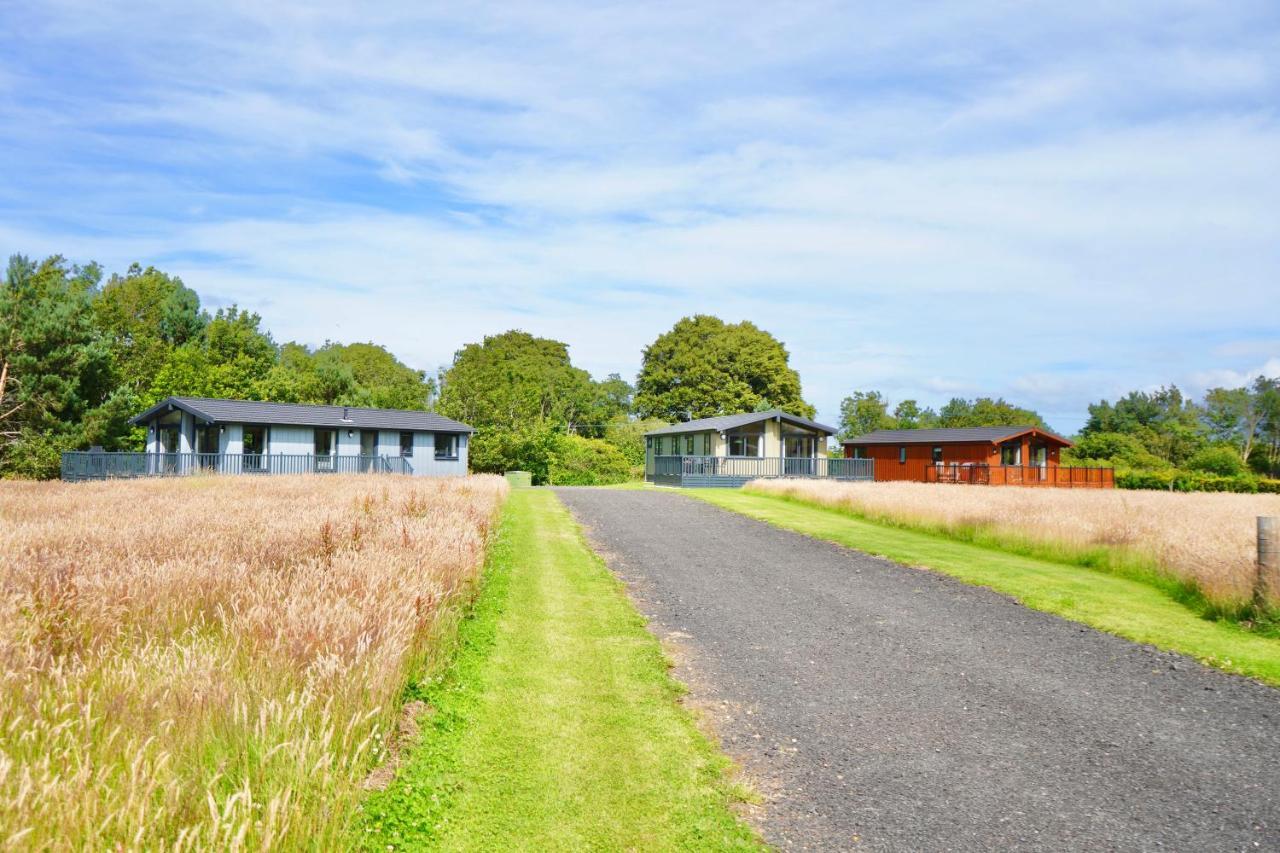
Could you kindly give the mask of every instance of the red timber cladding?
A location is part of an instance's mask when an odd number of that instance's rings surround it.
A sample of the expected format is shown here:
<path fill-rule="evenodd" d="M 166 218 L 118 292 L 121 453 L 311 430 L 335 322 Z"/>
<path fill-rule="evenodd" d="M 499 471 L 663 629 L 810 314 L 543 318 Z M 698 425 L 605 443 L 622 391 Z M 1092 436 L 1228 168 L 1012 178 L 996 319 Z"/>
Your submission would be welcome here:
<path fill-rule="evenodd" d="M 923 482 L 925 478 L 925 469 L 933 463 L 933 445 L 923 444 L 901 445 L 871 445 L 861 448 L 866 456 L 875 460 L 875 480 L 880 481 L 912 481 Z M 999 449 L 989 443 L 973 443 L 969 444 L 942 444 L 943 463 L 975 462 L 999 465 Z M 906 447 L 906 462 L 900 462 L 900 447 Z M 845 455 L 850 458 L 853 454 L 853 447 L 845 446 Z"/>

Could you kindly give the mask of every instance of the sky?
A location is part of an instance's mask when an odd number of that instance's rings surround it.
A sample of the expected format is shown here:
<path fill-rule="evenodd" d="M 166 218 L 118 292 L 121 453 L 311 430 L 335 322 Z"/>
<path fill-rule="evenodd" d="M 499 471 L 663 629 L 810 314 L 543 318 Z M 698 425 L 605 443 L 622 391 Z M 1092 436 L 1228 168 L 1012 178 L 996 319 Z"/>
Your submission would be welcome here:
<path fill-rule="evenodd" d="M 999 395 L 1036 409 L 1060 432 L 1080 428 L 1089 402 L 1173 382 L 1192 393 L 1280 371 L 1280 3 L 1266 2 L 1095 2 L 671 3 L 183 2 L 8 0 L 0 7 L 0 252 L 100 262 L 110 273 L 137 262 L 180 275 L 212 309 L 234 303 L 258 312 L 277 341 L 376 340 L 411 365 L 433 372 L 465 344 L 514 327 L 567 342 L 575 365 L 634 379 L 645 345 L 693 312 L 753 322 L 783 340 L 821 421 L 836 423 L 840 398 L 859 388 L 937 406 L 954 396 Z"/>

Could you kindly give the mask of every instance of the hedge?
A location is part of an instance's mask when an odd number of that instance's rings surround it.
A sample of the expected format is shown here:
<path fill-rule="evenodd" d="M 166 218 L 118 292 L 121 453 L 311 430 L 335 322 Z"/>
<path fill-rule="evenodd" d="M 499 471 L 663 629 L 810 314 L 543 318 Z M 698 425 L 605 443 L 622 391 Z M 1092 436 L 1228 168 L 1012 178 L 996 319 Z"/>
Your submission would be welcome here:
<path fill-rule="evenodd" d="M 1182 492 L 1202 491 L 1207 492 L 1264 493 L 1280 493 L 1280 480 L 1258 477 L 1248 474 L 1225 476 L 1195 471 L 1169 469 L 1165 470 L 1117 470 L 1115 477 L 1116 488 L 1126 489 L 1152 489 Z"/>

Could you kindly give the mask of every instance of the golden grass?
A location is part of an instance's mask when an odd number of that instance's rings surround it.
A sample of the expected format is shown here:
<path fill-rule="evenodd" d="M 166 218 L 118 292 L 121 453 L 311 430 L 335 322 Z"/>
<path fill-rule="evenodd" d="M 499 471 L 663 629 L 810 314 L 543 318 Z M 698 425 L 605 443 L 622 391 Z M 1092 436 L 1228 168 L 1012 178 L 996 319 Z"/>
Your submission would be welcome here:
<path fill-rule="evenodd" d="M 792 498 L 853 512 L 876 521 L 937 530 L 966 538 L 1006 538 L 1016 545 L 1039 546 L 1042 553 L 1057 551 L 1064 559 L 1106 567 L 1108 554 L 1134 566 L 1150 565 L 1153 569 L 1200 592 L 1211 605 L 1225 612 L 1246 610 L 1252 601 L 1256 572 L 1256 516 L 1280 514 L 1280 495 L 958 486 L 914 483 L 844 483 L 807 480 L 761 480 L 748 484 L 747 491 Z M 1280 607 L 1280 587 L 1265 590 L 1267 606 Z"/>
<path fill-rule="evenodd" d="M 334 847 L 341 843 L 366 773 L 380 758 L 405 683 L 448 635 L 483 563 L 488 535 L 508 486 L 497 476 L 442 480 L 363 476 L 201 478 L 84 484 L 0 482 L 0 843 L 36 849 Z"/>

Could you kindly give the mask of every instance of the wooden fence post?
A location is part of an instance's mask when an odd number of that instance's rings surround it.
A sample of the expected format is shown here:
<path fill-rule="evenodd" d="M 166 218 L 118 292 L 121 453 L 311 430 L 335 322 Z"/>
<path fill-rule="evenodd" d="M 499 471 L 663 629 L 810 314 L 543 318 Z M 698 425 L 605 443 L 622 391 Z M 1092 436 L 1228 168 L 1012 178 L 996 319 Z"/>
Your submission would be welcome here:
<path fill-rule="evenodd" d="M 1255 591 L 1255 599 L 1259 605 L 1264 605 L 1269 595 L 1280 595 L 1280 524 L 1275 516 L 1258 516 L 1257 521 L 1257 571 Z"/>

